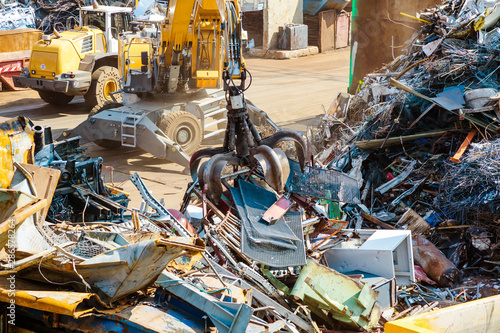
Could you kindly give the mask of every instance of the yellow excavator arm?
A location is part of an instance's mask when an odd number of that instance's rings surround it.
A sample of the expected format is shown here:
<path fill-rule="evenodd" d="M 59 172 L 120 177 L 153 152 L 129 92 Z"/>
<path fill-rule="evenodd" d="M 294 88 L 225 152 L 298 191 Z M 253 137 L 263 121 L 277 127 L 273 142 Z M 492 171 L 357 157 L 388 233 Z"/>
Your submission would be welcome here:
<path fill-rule="evenodd" d="M 125 91 L 139 93 L 155 91 L 172 93 L 187 90 L 188 86 L 192 88 L 221 88 L 224 81 L 224 86 L 233 85 L 234 80 L 246 78 L 245 64 L 241 52 L 241 28 L 240 9 L 237 1 L 219 0 L 170 0 L 166 18 L 159 26 L 159 33 L 154 35 L 142 32 L 127 33 L 121 40 L 121 44 L 120 61 L 122 74 L 125 80 Z"/>

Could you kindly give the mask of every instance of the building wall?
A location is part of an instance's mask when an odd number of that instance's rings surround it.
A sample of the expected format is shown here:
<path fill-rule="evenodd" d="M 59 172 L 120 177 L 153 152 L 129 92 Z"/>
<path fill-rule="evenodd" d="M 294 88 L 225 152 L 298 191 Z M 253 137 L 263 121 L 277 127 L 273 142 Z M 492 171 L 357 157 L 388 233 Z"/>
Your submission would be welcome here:
<path fill-rule="evenodd" d="M 267 4 L 264 10 L 263 49 L 277 49 L 278 43 L 278 38 L 279 27 L 284 25 L 293 23 L 302 24 L 303 22 L 303 0 L 267 0 Z"/>
<path fill-rule="evenodd" d="M 402 47 L 405 43 L 421 25 L 419 21 L 399 15 L 401 12 L 415 16 L 420 11 L 441 4 L 442 0 L 417 0 L 413 1 L 401 0 L 353 0 L 353 11 L 351 37 L 351 60 L 350 93 L 354 94 L 358 87 L 359 82 L 368 74 L 389 63 L 402 52 Z"/>

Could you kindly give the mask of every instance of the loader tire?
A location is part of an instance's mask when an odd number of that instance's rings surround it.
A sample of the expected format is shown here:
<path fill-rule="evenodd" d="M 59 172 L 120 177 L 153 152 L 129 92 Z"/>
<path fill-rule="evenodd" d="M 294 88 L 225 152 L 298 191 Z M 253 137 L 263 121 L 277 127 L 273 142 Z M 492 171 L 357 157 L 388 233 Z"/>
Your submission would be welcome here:
<path fill-rule="evenodd" d="M 91 107 L 93 107 L 108 101 L 114 102 L 110 94 L 112 92 L 119 90 L 119 82 L 120 76 L 117 68 L 110 66 L 103 66 L 95 70 L 92 74 L 92 79 L 90 87 L 88 91 L 84 97 L 87 104 Z M 122 102 L 122 97 L 121 93 L 113 95 L 117 102 Z"/>
<path fill-rule="evenodd" d="M 203 138 L 203 132 L 200 120 L 197 117 L 190 113 L 185 111 L 174 111 L 165 116 L 162 120 L 159 127 L 169 138 L 181 146 L 187 155 L 191 155 L 198 150 Z"/>
<path fill-rule="evenodd" d="M 105 110 L 108 110 L 113 108 L 117 108 L 123 106 L 123 104 L 110 101 L 105 101 L 105 102 L 97 105 L 93 107 L 88 116 L 89 118 Z M 106 149 L 113 149 L 121 147 L 121 142 L 107 139 L 102 139 L 100 140 L 95 140 L 94 143 L 99 146 Z"/>
<path fill-rule="evenodd" d="M 72 101 L 74 97 L 75 96 L 70 96 L 63 93 L 54 92 L 50 91 L 38 91 L 38 93 L 41 99 L 45 102 L 54 105 L 65 105 Z"/>

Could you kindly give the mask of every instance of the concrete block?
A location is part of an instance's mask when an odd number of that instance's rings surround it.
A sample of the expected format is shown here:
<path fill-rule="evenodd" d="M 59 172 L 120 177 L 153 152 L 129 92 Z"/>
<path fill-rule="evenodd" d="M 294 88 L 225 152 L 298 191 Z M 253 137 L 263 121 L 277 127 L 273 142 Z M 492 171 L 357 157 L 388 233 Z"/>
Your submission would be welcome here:
<path fill-rule="evenodd" d="M 253 48 L 248 51 L 251 56 L 262 58 L 279 59 L 291 59 L 311 55 L 318 54 L 319 50 L 317 46 L 308 46 L 307 48 L 295 50 L 266 50 L 262 48 Z"/>

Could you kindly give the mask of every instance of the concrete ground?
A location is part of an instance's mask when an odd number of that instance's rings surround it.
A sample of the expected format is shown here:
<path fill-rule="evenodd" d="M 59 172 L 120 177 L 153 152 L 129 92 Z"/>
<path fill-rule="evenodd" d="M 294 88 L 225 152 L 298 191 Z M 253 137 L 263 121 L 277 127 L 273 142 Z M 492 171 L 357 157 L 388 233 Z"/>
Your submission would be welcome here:
<path fill-rule="evenodd" d="M 310 126 L 315 126 L 324 113 L 323 108 L 328 108 L 337 93 L 347 91 L 349 67 L 349 49 L 343 49 L 338 51 L 293 59 L 281 60 L 254 58 L 247 59 L 247 66 L 253 77 L 252 85 L 245 95 L 252 102 L 267 113 L 273 121 L 283 128 L 304 131 Z M 104 165 L 114 167 L 114 183 L 131 194 L 131 203 L 129 207 L 140 207 L 141 201 L 140 195 L 128 178 L 134 173 L 138 171 L 148 187 L 158 199 L 164 199 L 167 208 L 179 208 L 183 195 L 190 180 L 189 176 L 182 173 L 183 167 L 164 160 L 157 159 L 140 149 L 126 148 L 107 150 L 90 143 L 85 145 L 92 157 L 103 157 Z M 30 90 L 0 92 L 0 123 L 18 115 L 28 117 L 35 123 L 44 126 L 51 125 L 56 139 L 63 131 L 73 128 L 86 119 L 89 109 L 83 102 L 83 98 L 76 98 L 67 106 L 54 106 L 44 103 L 38 96 L 37 92 Z M 104 171 L 106 181 L 110 180 L 108 173 Z M 214 141 L 203 144 L 219 144 Z"/>

